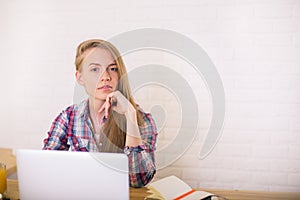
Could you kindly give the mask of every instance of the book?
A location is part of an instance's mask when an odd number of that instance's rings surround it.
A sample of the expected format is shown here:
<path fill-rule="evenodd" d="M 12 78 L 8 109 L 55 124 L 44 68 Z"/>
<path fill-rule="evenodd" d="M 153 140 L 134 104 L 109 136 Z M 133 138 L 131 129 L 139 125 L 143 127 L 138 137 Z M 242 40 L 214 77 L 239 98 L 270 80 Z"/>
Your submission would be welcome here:
<path fill-rule="evenodd" d="M 145 196 L 145 200 L 199 200 L 217 200 L 226 199 L 221 197 L 220 197 L 208 192 L 196 190 L 192 189 L 189 185 L 177 177 L 175 176 L 170 176 L 165 178 L 164 178 L 149 184 L 147 193 L 151 193 L 146 197 Z"/>

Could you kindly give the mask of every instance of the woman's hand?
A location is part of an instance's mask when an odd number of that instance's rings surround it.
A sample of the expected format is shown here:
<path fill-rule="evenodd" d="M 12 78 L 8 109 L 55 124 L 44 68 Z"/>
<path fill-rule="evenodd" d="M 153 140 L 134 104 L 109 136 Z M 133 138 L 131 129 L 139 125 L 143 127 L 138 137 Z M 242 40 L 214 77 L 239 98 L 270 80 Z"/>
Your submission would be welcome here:
<path fill-rule="evenodd" d="M 117 91 L 116 91 L 107 95 L 105 103 L 102 106 L 98 112 L 100 113 L 104 111 L 105 112 L 104 114 L 105 118 L 108 118 L 109 114 L 109 110 L 112 109 L 118 113 L 127 115 L 129 114 L 133 114 L 136 112 L 134 108 L 130 102 L 128 100 L 121 92 Z"/>
<path fill-rule="evenodd" d="M 109 110 L 112 109 L 117 112 L 121 114 L 124 114 L 127 120 L 126 121 L 126 128 L 127 126 L 126 135 L 126 140 L 125 145 L 130 147 L 132 146 L 134 147 L 138 145 L 142 144 L 142 142 L 138 126 L 137 119 L 136 111 L 133 106 L 128 100 L 127 98 L 123 96 L 121 92 L 117 91 L 116 90 L 115 92 L 108 94 L 105 102 L 102 106 L 98 112 L 105 112 L 104 114 L 105 118 L 109 118 Z"/>

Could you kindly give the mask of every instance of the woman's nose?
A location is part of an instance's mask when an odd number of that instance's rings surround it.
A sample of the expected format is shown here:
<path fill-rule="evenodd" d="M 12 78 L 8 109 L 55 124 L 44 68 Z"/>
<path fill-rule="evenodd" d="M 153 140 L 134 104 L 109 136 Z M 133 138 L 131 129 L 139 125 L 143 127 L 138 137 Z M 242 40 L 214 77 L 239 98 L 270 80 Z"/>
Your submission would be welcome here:
<path fill-rule="evenodd" d="M 110 75 L 107 70 L 104 70 L 101 77 L 101 81 L 110 81 L 111 79 Z"/>

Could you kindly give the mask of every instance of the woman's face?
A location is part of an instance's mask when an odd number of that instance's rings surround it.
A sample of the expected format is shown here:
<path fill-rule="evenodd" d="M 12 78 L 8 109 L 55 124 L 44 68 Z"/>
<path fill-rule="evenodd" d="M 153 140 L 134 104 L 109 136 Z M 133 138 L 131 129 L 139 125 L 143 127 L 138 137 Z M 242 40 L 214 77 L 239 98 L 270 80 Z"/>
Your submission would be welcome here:
<path fill-rule="evenodd" d="M 93 48 L 87 50 L 84 54 L 84 59 L 81 66 L 81 72 L 76 71 L 76 76 L 78 83 L 84 86 L 86 91 L 90 98 L 94 98 L 94 100 L 99 100 L 104 101 L 107 95 L 115 90 L 117 86 L 119 78 L 117 65 L 112 55 L 108 50 L 101 48 Z"/>

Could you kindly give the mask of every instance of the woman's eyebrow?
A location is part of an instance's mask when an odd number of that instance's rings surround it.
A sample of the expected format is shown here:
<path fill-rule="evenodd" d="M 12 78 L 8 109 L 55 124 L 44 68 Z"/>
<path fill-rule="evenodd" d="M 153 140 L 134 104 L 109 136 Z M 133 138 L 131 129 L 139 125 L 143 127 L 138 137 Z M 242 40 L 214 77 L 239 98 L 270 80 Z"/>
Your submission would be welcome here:
<path fill-rule="evenodd" d="M 87 66 L 91 67 L 92 66 L 101 66 L 99 67 L 103 66 L 99 63 L 91 63 Z M 114 61 L 112 61 L 111 64 L 107 65 L 110 66 L 116 65 L 116 62 Z"/>
<path fill-rule="evenodd" d="M 112 63 L 107 66 L 111 66 L 116 65 L 116 62 L 114 60 Z"/>
<path fill-rule="evenodd" d="M 96 65 L 97 66 L 101 66 L 101 64 L 97 63 L 91 63 L 87 66 L 91 66 Z"/>

